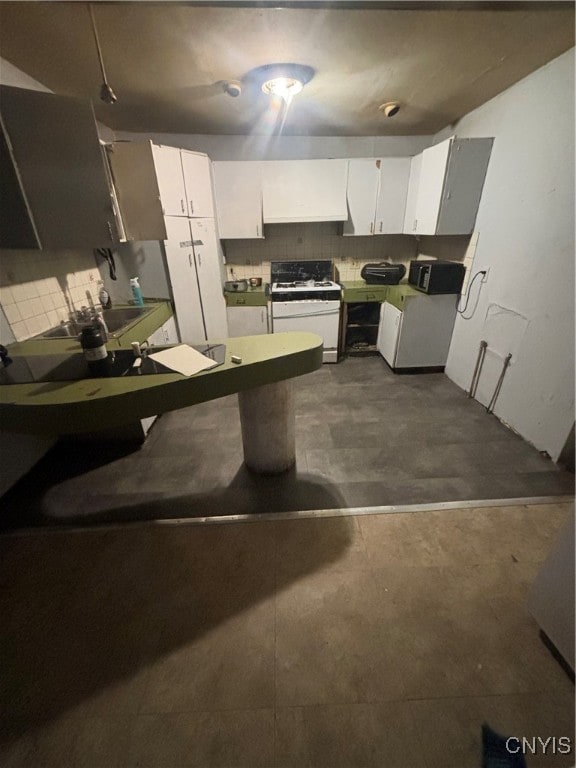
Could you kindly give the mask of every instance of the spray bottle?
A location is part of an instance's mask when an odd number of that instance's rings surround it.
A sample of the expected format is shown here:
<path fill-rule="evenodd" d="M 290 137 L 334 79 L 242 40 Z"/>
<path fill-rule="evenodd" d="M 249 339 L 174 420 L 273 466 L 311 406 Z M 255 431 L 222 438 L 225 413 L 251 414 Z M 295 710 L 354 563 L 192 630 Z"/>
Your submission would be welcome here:
<path fill-rule="evenodd" d="M 144 306 L 144 300 L 142 294 L 141 287 L 139 286 L 138 277 L 130 278 L 130 284 L 133 297 L 135 305 L 140 307 Z"/>

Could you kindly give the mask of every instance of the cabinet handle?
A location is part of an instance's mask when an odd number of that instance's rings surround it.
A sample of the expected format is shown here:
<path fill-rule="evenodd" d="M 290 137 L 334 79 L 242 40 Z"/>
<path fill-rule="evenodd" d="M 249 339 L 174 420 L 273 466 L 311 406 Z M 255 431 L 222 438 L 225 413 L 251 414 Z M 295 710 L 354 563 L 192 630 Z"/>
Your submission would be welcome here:
<path fill-rule="evenodd" d="M 371 222 L 370 225 L 370 234 L 373 234 L 373 222 Z"/>
<path fill-rule="evenodd" d="M 383 226 L 383 222 L 381 221 L 380 220 L 379 231 L 381 234 L 382 232 Z"/>
<path fill-rule="evenodd" d="M 194 211 L 194 206 L 192 198 L 189 202 L 190 202 L 190 213 L 192 214 Z"/>
<path fill-rule="evenodd" d="M 193 264 L 192 266 L 192 255 L 193 254 L 189 253 L 189 264 L 192 269 Z"/>
<path fill-rule="evenodd" d="M 201 253 L 198 253 L 198 266 L 200 267 L 202 266 Z"/>
<path fill-rule="evenodd" d="M 110 240 L 114 240 L 111 222 L 108 220 L 107 219 L 107 224 Z"/>
<path fill-rule="evenodd" d="M 259 234 L 259 225 L 256 225 L 256 235 L 257 237 L 261 236 Z"/>
<path fill-rule="evenodd" d="M 184 201 L 185 200 L 181 199 L 181 209 L 183 214 L 185 211 L 185 206 Z"/>
<path fill-rule="evenodd" d="M 419 220 L 415 219 L 414 218 L 413 231 L 416 231 L 417 227 L 417 221 Z"/>

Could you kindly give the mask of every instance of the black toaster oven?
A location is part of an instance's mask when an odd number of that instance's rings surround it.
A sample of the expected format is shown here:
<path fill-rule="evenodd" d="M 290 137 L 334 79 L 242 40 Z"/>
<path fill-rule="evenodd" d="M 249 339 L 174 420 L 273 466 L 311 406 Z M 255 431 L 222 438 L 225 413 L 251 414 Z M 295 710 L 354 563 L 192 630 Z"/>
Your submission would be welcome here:
<path fill-rule="evenodd" d="M 415 288 L 429 294 L 459 294 L 462 288 L 465 274 L 465 268 L 463 264 L 457 262 L 434 260 L 418 260 L 410 262 L 408 282 Z"/>

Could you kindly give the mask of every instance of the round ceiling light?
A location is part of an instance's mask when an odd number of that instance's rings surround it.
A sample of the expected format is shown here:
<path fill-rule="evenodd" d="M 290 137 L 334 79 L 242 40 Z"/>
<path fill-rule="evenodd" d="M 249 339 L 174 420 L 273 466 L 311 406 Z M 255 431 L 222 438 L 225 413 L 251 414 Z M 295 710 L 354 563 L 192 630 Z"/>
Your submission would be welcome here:
<path fill-rule="evenodd" d="M 276 77 L 264 82 L 262 86 L 262 91 L 265 93 L 281 97 L 285 100 L 289 100 L 294 96 L 302 91 L 303 87 L 303 83 L 299 79 L 290 77 Z"/>
<path fill-rule="evenodd" d="M 285 102 L 289 103 L 295 95 L 301 92 L 303 88 L 314 76 L 314 68 L 304 65 L 290 63 L 264 65 L 253 70 L 247 75 L 246 80 L 255 83 L 265 94 L 275 97 L 282 98 Z"/>

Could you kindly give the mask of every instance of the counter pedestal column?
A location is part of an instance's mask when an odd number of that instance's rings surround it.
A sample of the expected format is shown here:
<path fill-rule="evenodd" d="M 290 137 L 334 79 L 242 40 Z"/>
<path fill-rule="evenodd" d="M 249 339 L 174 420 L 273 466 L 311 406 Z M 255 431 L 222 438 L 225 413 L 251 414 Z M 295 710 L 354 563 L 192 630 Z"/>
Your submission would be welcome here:
<path fill-rule="evenodd" d="M 295 413 L 292 380 L 288 379 L 243 391 L 238 394 L 242 433 L 245 465 L 255 472 L 266 474 L 277 474 L 289 469 L 295 464 Z"/>

